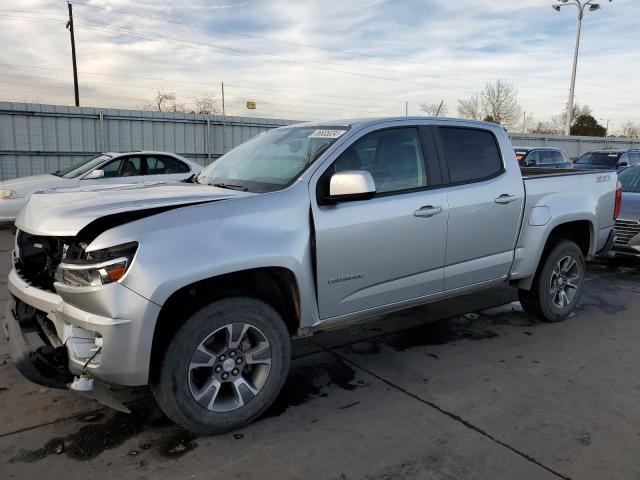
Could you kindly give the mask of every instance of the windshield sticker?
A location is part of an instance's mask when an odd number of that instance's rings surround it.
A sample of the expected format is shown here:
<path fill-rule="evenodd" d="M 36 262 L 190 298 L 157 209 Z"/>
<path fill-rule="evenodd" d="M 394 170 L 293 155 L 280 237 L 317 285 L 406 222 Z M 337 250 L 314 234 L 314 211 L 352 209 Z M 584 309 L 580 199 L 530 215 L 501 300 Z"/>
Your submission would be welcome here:
<path fill-rule="evenodd" d="M 334 139 L 339 137 L 344 134 L 346 130 L 334 130 L 322 129 L 318 129 L 313 132 L 308 138 L 323 138 Z"/>

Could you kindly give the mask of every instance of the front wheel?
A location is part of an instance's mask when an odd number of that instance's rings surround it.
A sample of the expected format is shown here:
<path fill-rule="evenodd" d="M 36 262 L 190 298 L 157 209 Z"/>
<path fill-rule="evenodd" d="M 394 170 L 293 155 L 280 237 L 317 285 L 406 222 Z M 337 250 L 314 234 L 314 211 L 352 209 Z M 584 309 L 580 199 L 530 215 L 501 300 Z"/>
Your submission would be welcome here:
<path fill-rule="evenodd" d="M 524 310 L 535 317 L 548 322 L 558 322 L 563 320 L 573 312 L 578 304 L 582 294 L 583 284 L 586 272 L 586 266 L 583 254 L 579 247 L 572 241 L 564 240 L 559 242 L 551 249 L 543 260 L 542 266 L 537 273 L 530 291 L 519 290 L 519 299 Z"/>
<path fill-rule="evenodd" d="M 276 311 L 264 302 L 252 298 L 236 297 L 214 302 L 196 313 L 181 327 L 170 344 L 163 360 L 158 380 L 151 388 L 160 407 L 171 420 L 198 434 L 217 434 L 238 428 L 254 420 L 272 404 L 285 382 L 290 367 L 291 347 L 290 336 L 283 321 Z"/>

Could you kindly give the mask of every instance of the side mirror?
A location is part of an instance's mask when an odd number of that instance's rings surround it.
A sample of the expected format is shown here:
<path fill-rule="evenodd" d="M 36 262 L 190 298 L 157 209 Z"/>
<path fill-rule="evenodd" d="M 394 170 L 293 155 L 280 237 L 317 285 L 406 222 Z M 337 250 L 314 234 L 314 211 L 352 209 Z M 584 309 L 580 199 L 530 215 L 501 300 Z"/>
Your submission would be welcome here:
<path fill-rule="evenodd" d="M 628 162 L 624 161 L 617 164 L 618 168 L 626 167 L 629 166 Z"/>
<path fill-rule="evenodd" d="M 354 171 L 344 171 L 336 173 L 330 178 L 329 192 L 329 196 L 326 200 L 330 202 L 339 202 L 361 200 L 370 199 L 375 195 L 376 189 L 374 181 L 370 173 L 366 171 Z"/>
<path fill-rule="evenodd" d="M 88 173 L 83 179 L 96 179 L 103 178 L 104 176 L 104 171 L 99 169 L 97 169 Z"/>

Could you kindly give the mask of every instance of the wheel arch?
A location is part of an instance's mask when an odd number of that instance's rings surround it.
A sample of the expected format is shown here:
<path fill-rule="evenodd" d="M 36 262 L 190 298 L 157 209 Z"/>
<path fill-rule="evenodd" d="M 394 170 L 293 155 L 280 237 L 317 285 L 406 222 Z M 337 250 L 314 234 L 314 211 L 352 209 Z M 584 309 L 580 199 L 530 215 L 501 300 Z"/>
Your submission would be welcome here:
<path fill-rule="evenodd" d="M 301 315 L 300 290 L 295 274 L 287 268 L 271 266 L 237 271 L 200 280 L 184 286 L 173 292 L 163 304 L 154 328 L 150 364 L 149 378 L 151 383 L 156 379 L 162 359 L 172 337 L 183 324 L 196 312 L 205 306 L 217 300 L 235 296 L 248 296 L 263 301 L 272 307 L 282 318 L 290 334 L 294 334 L 299 327 Z"/>
<path fill-rule="evenodd" d="M 520 289 L 526 290 L 530 290 L 533 284 L 535 278 L 538 274 L 548 253 L 559 240 L 570 240 L 577 244 L 586 259 L 595 254 L 596 246 L 596 238 L 595 227 L 592 221 L 587 219 L 580 219 L 563 222 L 556 225 L 548 231 L 538 257 L 534 274 L 522 279 L 516 281 L 515 286 Z"/>

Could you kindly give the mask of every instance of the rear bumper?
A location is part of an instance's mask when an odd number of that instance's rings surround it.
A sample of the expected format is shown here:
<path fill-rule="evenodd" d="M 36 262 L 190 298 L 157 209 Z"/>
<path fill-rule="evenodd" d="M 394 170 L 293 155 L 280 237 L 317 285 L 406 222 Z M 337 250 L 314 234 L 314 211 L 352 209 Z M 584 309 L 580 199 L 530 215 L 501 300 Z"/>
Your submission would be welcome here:
<path fill-rule="evenodd" d="M 615 242 L 616 236 L 615 230 L 611 229 L 609 233 L 606 241 L 604 245 L 596 254 L 596 256 L 601 257 L 609 257 L 613 255 L 613 250 Z"/>

